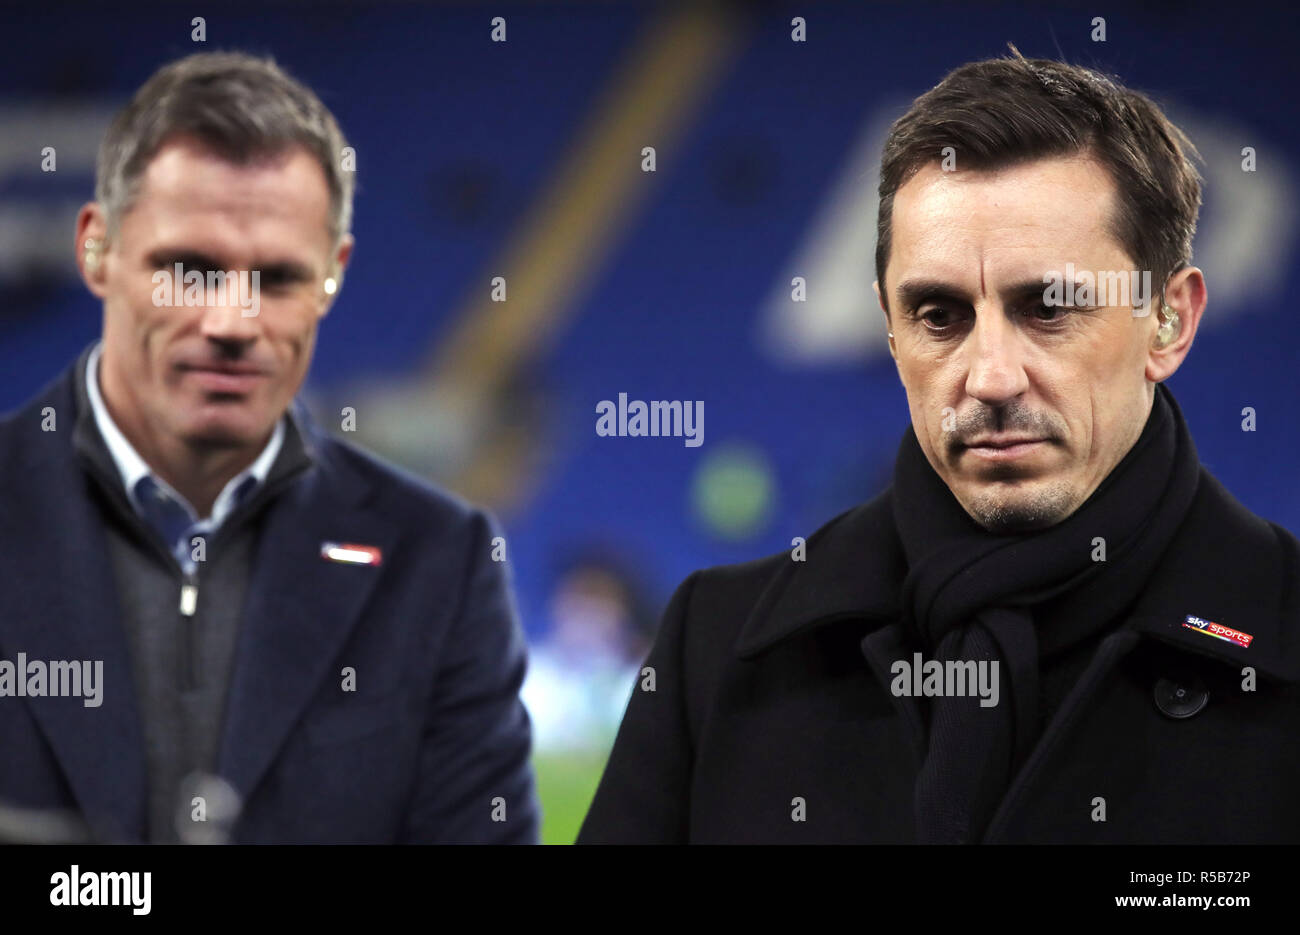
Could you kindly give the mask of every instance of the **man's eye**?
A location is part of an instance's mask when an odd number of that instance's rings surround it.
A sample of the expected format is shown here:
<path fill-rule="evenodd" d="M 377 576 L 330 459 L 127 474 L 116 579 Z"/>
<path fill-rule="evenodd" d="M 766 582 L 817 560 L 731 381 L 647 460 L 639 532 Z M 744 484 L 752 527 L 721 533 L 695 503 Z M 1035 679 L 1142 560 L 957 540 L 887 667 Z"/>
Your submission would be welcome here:
<path fill-rule="evenodd" d="M 941 308 L 932 308 L 925 311 L 919 312 L 917 317 L 923 322 L 928 329 L 938 331 L 944 330 L 954 323 L 955 318 L 949 310 Z"/>
<path fill-rule="evenodd" d="M 280 270 L 263 270 L 258 273 L 259 287 L 277 294 L 287 294 L 303 285 L 304 281 L 302 276 L 292 271 Z"/>
<path fill-rule="evenodd" d="M 1050 306 L 1039 304 L 1029 308 L 1029 315 L 1037 321 L 1047 324 L 1054 324 L 1062 320 L 1070 310 L 1066 307 L 1060 306 Z"/>

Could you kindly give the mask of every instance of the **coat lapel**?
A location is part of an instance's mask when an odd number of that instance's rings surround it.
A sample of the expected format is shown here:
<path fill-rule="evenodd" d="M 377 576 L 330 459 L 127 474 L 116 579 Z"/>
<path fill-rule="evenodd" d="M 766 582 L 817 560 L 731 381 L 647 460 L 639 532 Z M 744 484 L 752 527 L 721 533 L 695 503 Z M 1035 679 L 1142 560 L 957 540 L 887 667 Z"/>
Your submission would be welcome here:
<path fill-rule="evenodd" d="M 3 446 L 16 452 L 3 475 L 4 510 L 0 512 L 0 567 L 4 567 L 7 613 L 0 614 L 0 647 L 11 661 L 21 651 L 31 660 L 103 661 L 102 704 L 87 708 L 80 698 L 25 699 L 44 734 L 97 841 L 139 840 L 144 836 L 145 772 L 142 731 L 128 647 L 110 563 L 106 560 L 108 545 L 87 478 L 75 457 L 72 442 L 75 408 L 71 370 L 48 392 L 18 415 Z M 56 417 L 55 431 L 43 431 L 42 420 L 47 406 Z"/>
<path fill-rule="evenodd" d="M 1239 670 L 1250 667 L 1263 677 L 1282 682 L 1300 681 L 1300 634 L 1293 569 L 1300 567 L 1295 539 L 1275 532 L 1270 523 L 1248 512 L 1214 477 L 1203 471 L 1198 499 L 1151 579 L 1151 583 L 1129 616 L 1130 625 L 1142 635 L 1196 655 L 1214 658 Z M 1210 623 L 1249 636 L 1249 640 L 1235 642 L 1217 636 Z"/>
<path fill-rule="evenodd" d="M 890 688 L 893 681 L 892 668 L 897 660 L 908 658 L 909 653 L 902 624 L 893 622 L 872 631 L 861 640 L 860 647 L 874 674 L 885 690 L 906 728 L 918 771 L 924 761 L 927 745 L 927 732 L 923 713 L 917 701 L 908 695 L 895 694 Z"/>
<path fill-rule="evenodd" d="M 861 617 L 879 624 L 899 617 L 898 592 L 907 571 L 902 552 L 896 536 L 887 491 L 871 501 L 846 512 L 815 532 L 807 541 L 804 560 L 790 559 L 772 579 L 756 602 L 737 640 L 736 656 L 750 660 L 789 636 L 838 620 Z"/>
<path fill-rule="evenodd" d="M 228 702 L 217 771 L 232 782 L 246 800 L 266 772 L 293 727 L 325 680 L 342 678 L 331 668 L 392 556 L 398 526 L 361 507 L 371 493 L 368 482 L 327 452 L 271 505 L 255 556 Z M 346 564 L 325 559 L 320 552 L 325 541 L 378 547 L 382 554 L 381 565 Z"/>

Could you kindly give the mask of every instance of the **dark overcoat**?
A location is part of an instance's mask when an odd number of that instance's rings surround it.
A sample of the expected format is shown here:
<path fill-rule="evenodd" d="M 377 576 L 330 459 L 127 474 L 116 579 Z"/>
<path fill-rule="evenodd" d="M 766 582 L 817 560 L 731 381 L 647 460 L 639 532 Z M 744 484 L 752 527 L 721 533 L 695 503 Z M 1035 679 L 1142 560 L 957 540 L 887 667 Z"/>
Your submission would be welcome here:
<path fill-rule="evenodd" d="M 802 561 L 788 552 L 750 563 L 695 572 L 677 589 L 627 709 L 608 764 L 578 840 L 586 842 L 914 842 L 914 787 L 926 743 L 925 704 L 890 691 L 891 661 L 912 658 L 900 619 L 899 591 L 906 572 L 888 492 L 838 517 L 808 539 Z M 1141 595 L 1086 651 L 1090 657 L 1001 801 L 982 839 L 986 843 L 1251 843 L 1300 842 L 1300 545 L 1292 533 L 1251 513 L 1202 467 L 1195 502 Z M 1212 634 L 1210 623 L 1250 636 L 1247 647 Z"/>

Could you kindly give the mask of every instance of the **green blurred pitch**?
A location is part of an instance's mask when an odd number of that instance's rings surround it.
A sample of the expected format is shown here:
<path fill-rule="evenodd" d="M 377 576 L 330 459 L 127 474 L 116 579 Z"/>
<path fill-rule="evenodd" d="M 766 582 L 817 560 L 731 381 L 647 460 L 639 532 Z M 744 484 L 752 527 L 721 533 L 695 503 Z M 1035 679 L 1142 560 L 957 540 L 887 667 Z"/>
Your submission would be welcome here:
<path fill-rule="evenodd" d="M 536 772 L 539 796 L 543 815 L 541 836 L 543 844 L 573 844 L 594 795 L 608 756 L 608 750 L 565 753 L 538 753 L 533 761 Z"/>

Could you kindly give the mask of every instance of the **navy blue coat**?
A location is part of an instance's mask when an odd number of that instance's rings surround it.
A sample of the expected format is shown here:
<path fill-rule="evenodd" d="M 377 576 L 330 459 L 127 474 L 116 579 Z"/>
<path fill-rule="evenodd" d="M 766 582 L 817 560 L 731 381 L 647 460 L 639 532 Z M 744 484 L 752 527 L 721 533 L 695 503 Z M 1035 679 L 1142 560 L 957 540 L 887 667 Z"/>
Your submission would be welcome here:
<path fill-rule="evenodd" d="M 484 514 L 298 419 L 315 461 L 268 507 L 251 569 L 216 771 L 233 785 L 244 803 L 231 837 L 235 842 L 468 842 L 533 843 L 539 836 L 529 721 L 518 695 L 527 656 L 504 563 L 492 561 L 493 526 Z M 80 698 L 0 698 L 0 808 L 78 813 L 98 840 L 143 841 L 146 831 L 146 771 L 141 722 L 102 518 L 72 444 L 76 405 L 71 367 L 26 407 L 0 421 L 0 660 L 103 660 L 103 698 L 100 707 L 86 707 Z M 378 567 L 325 561 L 320 546 L 328 541 L 378 546 L 384 558 Z M 356 692 L 340 691 L 343 667 L 357 669 Z M 47 406 L 57 414 L 57 431 L 41 431 Z"/>

